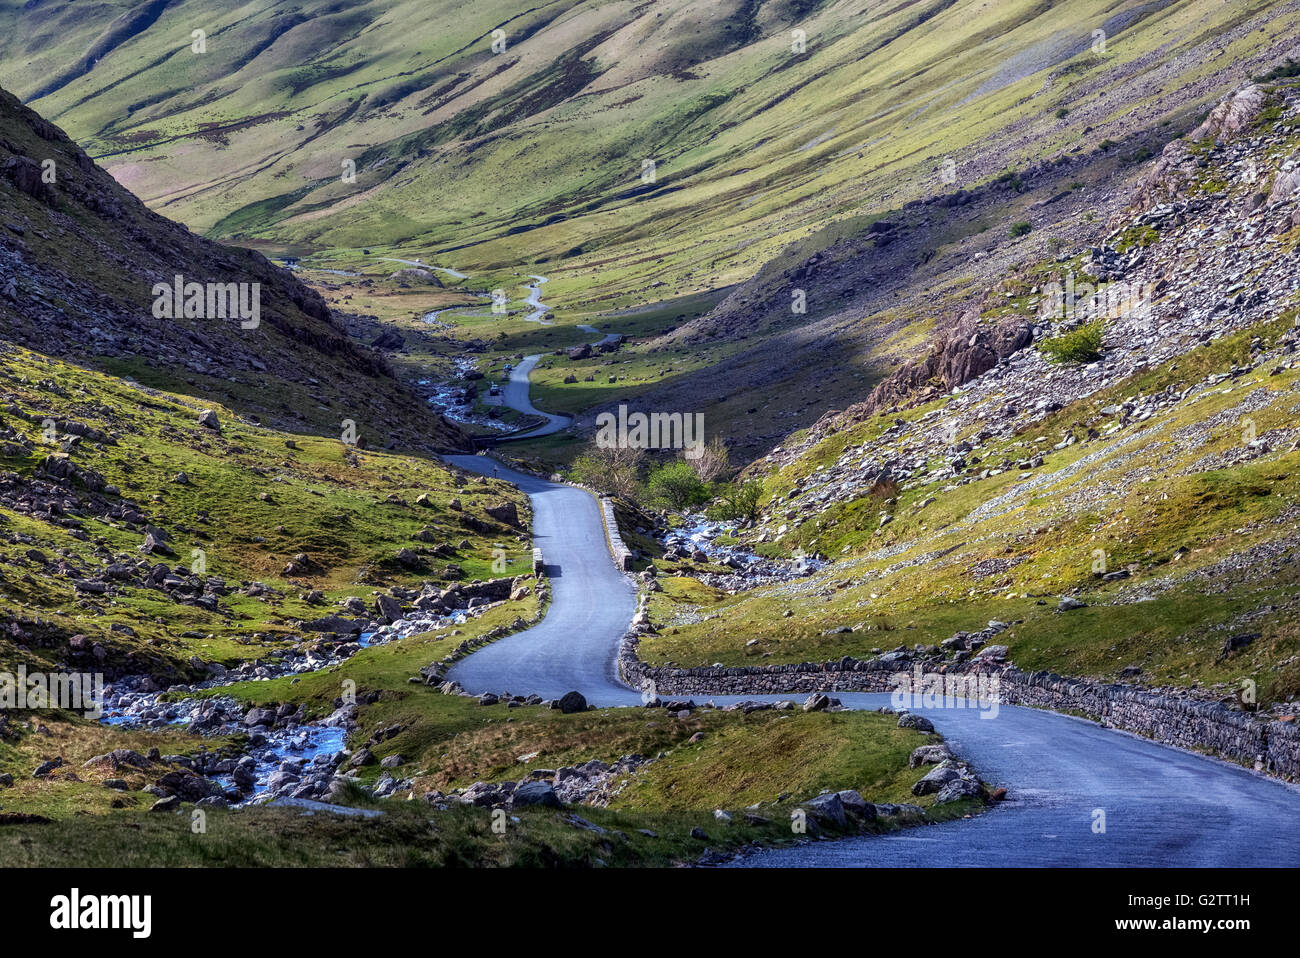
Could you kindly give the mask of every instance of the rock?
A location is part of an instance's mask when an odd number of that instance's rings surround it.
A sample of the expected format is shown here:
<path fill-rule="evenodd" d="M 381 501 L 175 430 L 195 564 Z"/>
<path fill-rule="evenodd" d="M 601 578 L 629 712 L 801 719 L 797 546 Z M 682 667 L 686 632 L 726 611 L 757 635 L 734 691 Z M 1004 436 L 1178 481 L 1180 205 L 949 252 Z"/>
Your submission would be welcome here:
<path fill-rule="evenodd" d="M 371 347 L 377 349 L 385 351 L 394 351 L 402 349 L 405 344 L 404 338 L 398 331 L 389 329 L 384 331 L 371 342 Z"/>
<path fill-rule="evenodd" d="M 836 793 L 846 812 L 864 820 L 874 820 L 876 816 L 876 809 L 874 805 L 868 802 L 855 790 L 843 790 Z"/>
<path fill-rule="evenodd" d="M 561 697 L 558 701 L 558 708 L 564 714 L 569 714 L 586 711 L 587 709 L 587 703 L 585 697 L 580 693 L 576 691 L 570 691 Z"/>
<path fill-rule="evenodd" d="M 1068 611 L 1087 607 L 1085 603 L 1070 596 L 1061 597 L 1057 607 L 1058 611 Z"/>
<path fill-rule="evenodd" d="M 538 806 L 556 808 L 564 807 L 551 783 L 543 780 L 534 780 L 525 782 L 516 787 L 510 798 L 510 806 L 514 808 L 528 806 Z"/>
<path fill-rule="evenodd" d="M 733 816 L 725 810 L 721 809 L 715 809 L 713 813 L 715 820 L 724 824 L 729 824 L 733 822 Z"/>
<path fill-rule="evenodd" d="M 1248 129 L 1267 101 L 1266 91 L 1260 86 L 1252 83 L 1244 87 L 1214 108 L 1200 127 L 1186 137 L 1187 141 L 1194 142 L 1210 137 L 1225 140 L 1236 138 Z"/>
<path fill-rule="evenodd" d="M 385 594 L 381 594 L 375 600 L 376 611 L 385 622 L 390 624 L 395 622 L 403 617 L 402 604 L 392 596 Z"/>
<path fill-rule="evenodd" d="M 1237 651 L 1248 646 L 1261 636 L 1262 633 L 1256 632 L 1244 633 L 1232 636 L 1226 639 L 1221 653 L 1219 657 L 1220 661 Z"/>
<path fill-rule="evenodd" d="M 928 733 L 934 731 L 934 726 L 930 720 L 918 714 L 908 712 L 901 715 L 896 726 L 900 728 L 909 728 Z"/>
<path fill-rule="evenodd" d="M 924 764 L 938 764 L 952 757 L 947 744 L 937 744 L 920 746 L 913 751 L 909 757 L 909 768 L 917 768 Z"/>
<path fill-rule="evenodd" d="M 973 656 L 972 661 L 988 661 L 1001 662 L 1005 660 L 1009 651 L 1008 645 L 990 644 L 981 649 Z"/>
<path fill-rule="evenodd" d="M 827 709 L 840 704 L 839 700 L 831 698 L 823 693 L 813 693 L 804 702 L 802 708 L 804 712 L 823 711 Z"/>
<path fill-rule="evenodd" d="M 689 834 L 692 839 L 701 840 L 708 840 L 707 833 L 701 828 L 697 826 L 692 828 Z"/>
<path fill-rule="evenodd" d="M 982 790 L 978 782 L 971 779 L 960 778 L 945 785 L 940 789 L 935 801 L 935 805 L 941 805 L 967 798 L 977 798 L 982 796 Z"/>
<path fill-rule="evenodd" d="M 297 784 L 301 780 L 300 776 L 284 768 L 281 768 L 272 773 L 268 778 L 267 783 L 268 790 L 272 792 L 277 792 L 283 790 L 288 786 Z"/>
<path fill-rule="evenodd" d="M 174 550 L 153 533 L 150 533 L 146 535 L 140 550 L 147 554 L 155 554 L 169 556 L 174 555 Z"/>
<path fill-rule="evenodd" d="M 197 421 L 199 426 L 210 430 L 217 433 L 221 432 L 220 424 L 217 416 L 214 410 L 206 409 L 200 413 Z"/>
<path fill-rule="evenodd" d="M 282 574 L 288 576 L 320 575 L 325 571 L 320 564 L 311 559 L 307 553 L 298 553 L 284 567 Z"/>
<path fill-rule="evenodd" d="M 126 767 L 145 769 L 150 765 L 149 760 L 136 751 L 124 748 L 119 748 L 103 754 L 95 756 L 83 763 L 83 767 L 88 767 L 92 765 L 109 764 L 115 769 Z"/>
<path fill-rule="evenodd" d="M 63 766 L 63 760 L 61 756 L 40 764 L 33 773 L 33 778 L 38 778 L 47 776 L 57 769 Z"/>
<path fill-rule="evenodd" d="M 264 726 L 273 727 L 276 720 L 276 715 L 274 711 L 268 708 L 253 707 L 246 714 L 243 721 L 246 727 Z"/>
<path fill-rule="evenodd" d="M 842 801 L 837 793 L 825 793 L 803 803 L 802 806 L 818 819 L 824 822 L 830 822 L 840 829 L 847 827 L 847 819 L 845 809 Z"/>
<path fill-rule="evenodd" d="M 961 778 L 961 774 L 957 768 L 947 763 L 941 763 L 913 785 L 912 790 L 913 795 L 922 796 L 938 792 L 946 785 Z"/>
<path fill-rule="evenodd" d="M 157 800 L 150 808 L 150 812 L 168 812 L 178 810 L 182 802 L 181 798 L 177 795 L 171 795 Z"/>
<path fill-rule="evenodd" d="M 218 791 L 219 787 L 215 782 L 188 769 L 182 768 L 166 773 L 157 784 L 166 792 L 187 801 L 194 802 Z"/>
<path fill-rule="evenodd" d="M 519 520 L 516 506 L 512 501 L 498 504 L 486 506 L 484 510 L 487 515 L 496 520 L 510 526 L 519 526 Z"/>

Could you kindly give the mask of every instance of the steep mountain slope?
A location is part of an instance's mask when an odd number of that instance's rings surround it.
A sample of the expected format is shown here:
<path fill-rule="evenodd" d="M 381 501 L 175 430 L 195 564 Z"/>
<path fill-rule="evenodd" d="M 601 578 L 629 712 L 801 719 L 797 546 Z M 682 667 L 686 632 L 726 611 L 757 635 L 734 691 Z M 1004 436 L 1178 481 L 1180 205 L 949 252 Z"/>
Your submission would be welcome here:
<path fill-rule="evenodd" d="M 1297 51 L 1300 2 L 1272 0 L 968 0 L 776 2 L 562 2 L 535 9 L 512 3 L 408 3 L 100 4 L 91 11 L 51 0 L 10 10 L 0 77 L 88 143 L 110 170 L 154 208 L 216 235 L 316 256 L 317 263 L 354 267 L 385 252 L 470 272 L 475 289 L 517 284 L 532 271 L 548 275 L 547 297 L 560 325 L 610 318 L 623 306 L 674 302 L 736 286 L 714 310 L 674 331 L 680 310 L 665 309 L 634 359 L 669 353 L 674 372 L 606 390 L 574 384 L 563 408 L 635 399 L 640 408 L 701 410 L 750 457 L 794 427 L 858 400 L 934 336 L 950 336 L 988 284 L 1059 236 L 1096 241 L 1141 160 L 1193 126 L 1226 92 Z M 1011 239 L 1007 227 L 1024 220 L 1034 231 Z M 189 45 L 195 29 L 206 30 L 204 53 Z"/>
<path fill-rule="evenodd" d="M 107 674 L 202 675 L 209 662 L 233 664 L 318 640 L 302 638 L 298 623 L 322 620 L 331 634 L 350 623 L 331 619 L 328 608 L 344 602 L 354 615 L 371 611 L 373 586 L 397 588 L 373 614 L 382 619 L 426 588 L 449 588 L 463 575 L 489 577 L 498 549 L 521 534 L 514 525 L 487 519 L 473 509 L 478 492 L 523 504 L 506 487 L 466 489 L 453 470 L 421 452 L 466 448 L 467 438 L 395 379 L 383 356 L 353 342 L 319 295 L 256 252 L 219 246 L 150 211 L 101 170 L 57 128 L 0 91 L 0 396 L 0 636 L 0 664 L 45 667 L 92 664 Z M 170 291 L 178 274 L 188 283 L 235 285 L 234 302 L 259 308 L 237 314 L 200 295 L 200 310 L 160 315 L 158 284 Z M 399 447 L 404 455 L 370 452 L 377 447 Z"/>
<path fill-rule="evenodd" d="M 1023 668 L 1181 688 L 1291 715 L 1300 692 L 1300 635 L 1297 631 L 1300 367 L 1300 86 L 1293 82 L 1243 88 L 1186 139 L 1171 143 L 1152 165 L 1099 246 L 1031 264 L 988 293 L 986 310 L 970 319 L 969 339 L 953 341 L 863 404 L 796 434 L 752 470 L 764 479 L 767 500 L 762 520 L 740 536 L 763 553 L 821 552 L 835 561 L 810 578 L 735 594 L 717 593 L 673 629 L 643 640 L 641 654 L 685 664 L 785 662 L 874 656 L 885 649 L 940 665 L 963 661 L 985 643 L 993 661 L 1004 655 Z M 947 372 L 982 349 L 973 378 L 956 389 Z M 716 575 L 705 580 L 723 591 L 746 588 L 744 576 Z M 1021 334 L 992 348 L 998 329 Z"/>
<path fill-rule="evenodd" d="M 222 247 L 149 210 L 101 170 L 60 130 L 0 90 L 0 175 L 5 183 L 0 218 L 0 337 L 46 354 L 76 358 L 154 386 L 210 397 L 263 422 L 342 435 L 345 419 L 352 419 L 361 444 L 464 449 L 466 438 L 401 386 L 380 354 L 354 344 L 319 295 L 254 251 Z M 157 283 L 171 291 L 177 278 L 204 286 L 200 310 L 160 310 Z M 209 284 L 236 284 L 223 305 L 210 297 Z"/>
<path fill-rule="evenodd" d="M 746 278 L 786 244 L 833 220 L 898 204 L 939 183 L 945 156 L 963 185 L 1045 156 L 1152 126 L 1179 107 L 1222 94 L 1229 77 L 1295 31 L 1296 5 L 1255 0 L 1090 0 L 791 2 L 562 2 L 535 9 L 507 2 L 460 3 L 165 3 L 146 27 L 140 3 L 104 3 L 88 12 L 68 2 L 10 7 L 0 79 L 70 131 L 152 207 L 216 234 L 333 249 L 399 244 L 425 248 L 471 271 L 561 262 L 573 281 L 550 288 L 558 303 L 653 298 L 654 283 L 669 283 L 678 295 Z M 205 29 L 205 52 L 195 53 L 188 37 Z M 1105 31 L 1104 55 L 1093 54 L 1094 31 Z M 643 160 L 655 162 L 654 182 L 643 182 Z M 342 176 L 344 162 L 355 162 L 355 183 Z"/>

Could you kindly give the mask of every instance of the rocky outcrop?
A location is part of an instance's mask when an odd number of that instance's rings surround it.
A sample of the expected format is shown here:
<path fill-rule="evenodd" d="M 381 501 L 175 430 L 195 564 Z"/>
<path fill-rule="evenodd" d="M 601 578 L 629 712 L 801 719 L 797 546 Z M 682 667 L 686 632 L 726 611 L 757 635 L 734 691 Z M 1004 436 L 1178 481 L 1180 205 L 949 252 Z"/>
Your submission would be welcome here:
<path fill-rule="evenodd" d="M 911 404 L 924 402 L 969 382 L 992 369 L 1013 354 L 1033 344 L 1034 327 L 1025 321 L 1013 320 L 992 325 L 981 322 L 978 308 L 965 315 L 954 330 L 920 361 L 906 365 L 877 386 L 866 400 L 840 412 L 829 413 L 810 429 L 810 438 L 822 437 L 834 431 L 864 420 L 880 409 L 904 403 Z"/>

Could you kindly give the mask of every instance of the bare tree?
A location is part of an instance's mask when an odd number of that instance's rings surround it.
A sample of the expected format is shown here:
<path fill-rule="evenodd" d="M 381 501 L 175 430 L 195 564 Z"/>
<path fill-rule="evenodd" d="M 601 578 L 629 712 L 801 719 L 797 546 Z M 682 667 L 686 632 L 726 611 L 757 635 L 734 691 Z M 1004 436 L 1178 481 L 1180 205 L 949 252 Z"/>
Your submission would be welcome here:
<path fill-rule="evenodd" d="M 572 471 L 575 478 L 601 492 L 632 500 L 638 500 L 642 491 L 640 474 L 645 454 L 642 449 L 616 446 L 605 448 L 593 444 L 587 453 L 576 458 L 573 463 Z"/>
<path fill-rule="evenodd" d="M 721 436 L 716 435 L 699 450 L 699 455 L 694 458 L 683 456 L 702 482 L 710 483 L 720 478 L 730 471 L 729 450 Z"/>

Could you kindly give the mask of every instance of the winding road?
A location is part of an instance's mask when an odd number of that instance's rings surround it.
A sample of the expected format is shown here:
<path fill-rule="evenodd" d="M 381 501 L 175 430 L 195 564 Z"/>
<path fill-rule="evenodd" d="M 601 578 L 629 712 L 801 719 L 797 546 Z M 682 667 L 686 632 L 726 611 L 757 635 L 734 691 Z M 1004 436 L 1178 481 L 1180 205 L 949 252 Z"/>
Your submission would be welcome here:
<path fill-rule="evenodd" d="M 873 836 L 760 851 L 736 860 L 737 867 L 990 866 L 1300 866 L 1300 789 L 1225 762 L 1176 749 L 1074 717 L 1022 707 L 1001 706 L 995 718 L 983 719 L 976 709 L 938 708 L 926 712 L 959 755 L 971 762 L 984 781 L 1008 788 L 1008 799 L 973 819 Z M 635 610 L 635 589 L 629 578 L 615 569 L 607 549 L 600 510 L 590 493 L 512 470 L 485 456 L 451 456 L 446 460 L 463 468 L 512 481 L 530 497 L 534 513 L 534 545 L 542 549 L 554 600 L 541 624 L 495 642 L 456 664 L 448 675 L 473 694 L 489 691 L 555 697 L 575 688 L 600 707 L 640 705 L 640 693 L 620 682 L 616 669 L 617 646 Z M 511 407 L 540 415 L 528 401 L 528 375 L 534 364 L 527 360 L 516 369 L 504 398 Z M 848 708 L 875 709 L 890 702 L 887 694 L 835 693 Z M 561 428 L 550 415 L 538 435 Z M 714 696 L 718 705 L 739 700 L 734 696 Z"/>

